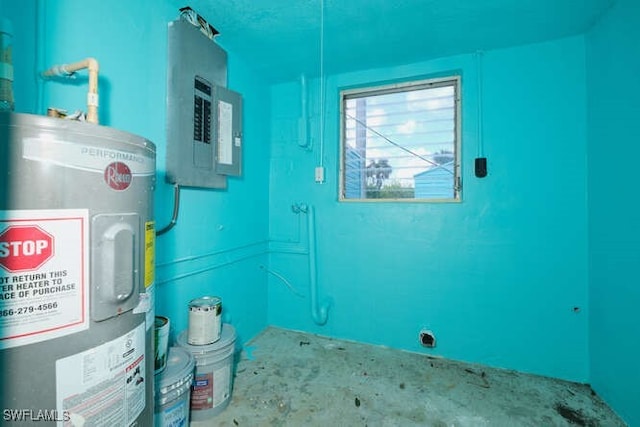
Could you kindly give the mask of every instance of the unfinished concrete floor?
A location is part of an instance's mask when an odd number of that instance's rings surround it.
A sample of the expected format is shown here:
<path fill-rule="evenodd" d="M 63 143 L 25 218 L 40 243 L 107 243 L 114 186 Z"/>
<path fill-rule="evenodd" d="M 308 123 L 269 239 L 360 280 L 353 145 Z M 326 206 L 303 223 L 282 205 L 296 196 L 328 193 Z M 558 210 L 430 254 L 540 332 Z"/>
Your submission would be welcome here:
<path fill-rule="evenodd" d="M 400 426 L 506 426 L 621 426 L 625 425 L 588 386 L 542 377 L 462 363 L 386 348 L 338 340 L 292 331 L 269 327 L 248 344 L 239 361 L 231 401 L 226 410 L 207 422 L 195 422 L 192 426 Z"/>

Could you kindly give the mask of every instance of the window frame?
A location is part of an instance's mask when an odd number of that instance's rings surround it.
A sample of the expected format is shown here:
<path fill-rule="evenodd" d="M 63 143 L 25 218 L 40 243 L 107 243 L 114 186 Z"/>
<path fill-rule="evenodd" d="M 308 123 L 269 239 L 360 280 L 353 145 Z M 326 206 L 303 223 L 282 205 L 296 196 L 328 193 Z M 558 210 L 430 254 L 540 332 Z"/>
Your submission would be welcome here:
<path fill-rule="evenodd" d="M 340 90 L 339 112 L 340 116 L 340 134 L 339 155 L 340 159 L 339 176 L 339 188 L 338 201 L 352 203 L 390 202 L 413 203 L 462 203 L 462 175 L 461 171 L 462 157 L 461 145 L 462 127 L 461 113 L 462 95 L 461 74 L 452 74 L 442 77 L 406 81 L 399 83 L 371 85 L 355 88 Z M 453 146 L 454 152 L 454 196 L 450 198 L 346 198 L 346 160 L 345 156 L 346 144 L 346 121 L 345 114 L 346 100 L 357 98 L 352 95 L 359 95 L 363 97 L 441 87 L 453 85 L 455 106 L 454 110 L 454 142 Z"/>

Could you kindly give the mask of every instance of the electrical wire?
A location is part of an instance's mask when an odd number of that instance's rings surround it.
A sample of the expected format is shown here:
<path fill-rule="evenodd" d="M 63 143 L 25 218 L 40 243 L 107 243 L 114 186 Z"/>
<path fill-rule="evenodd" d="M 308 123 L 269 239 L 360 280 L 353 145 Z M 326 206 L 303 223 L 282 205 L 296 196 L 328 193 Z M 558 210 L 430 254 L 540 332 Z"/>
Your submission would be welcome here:
<path fill-rule="evenodd" d="M 477 122 L 478 120 L 477 129 L 478 134 L 477 139 L 477 157 L 484 157 L 483 154 L 484 150 L 483 143 L 483 113 L 482 109 L 483 99 L 483 66 L 482 62 L 483 52 L 477 50 L 476 55 L 477 90 L 478 94 L 477 103 Z"/>
<path fill-rule="evenodd" d="M 385 140 L 389 143 L 406 152 L 434 166 L 439 166 L 439 164 L 419 154 L 414 152 L 403 146 L 393 141 L 388 137 L 379 132 L 368 125 L 364 122 L 349 114 L 345 112 L 345 114 L 348 118 L 352 119 L 363 126 L 367 129 L 379 136 Z M 454 172 L 444 169 L 448 172 L 452 173 Z"/>
<path fill-rule="evenodd" d="M 267 268 L 266 266 L 260 264 L 260 268 L 264 270 L 268 273 L 276 277 L 281 280 L 290 291 L 295 295 L 301 298 L 305 298 L 303 297 L 305 296 L 300 293 L 291 285 L 289 281 L 280 274 Z"/>
<path fill-rule="evenodd" d="M 324 138 L 325 116 L 325 89 L 324 60 L 324 0 L 320 0 L 321 13 L 320 14 L 320 80 L 319 84 L 320 88 L 320 97 L 319 101 L 320 107 L 320 127 L 319 134 L 320 135 L 319 164 L 320 168 L 324 166 Z"/>

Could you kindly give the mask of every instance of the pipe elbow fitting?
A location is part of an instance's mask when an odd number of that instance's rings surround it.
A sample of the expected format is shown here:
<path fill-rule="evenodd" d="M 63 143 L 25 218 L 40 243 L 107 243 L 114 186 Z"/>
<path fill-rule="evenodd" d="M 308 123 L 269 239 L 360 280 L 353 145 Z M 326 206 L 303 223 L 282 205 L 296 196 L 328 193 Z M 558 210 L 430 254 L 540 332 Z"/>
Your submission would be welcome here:
<path fill-rule="evenodd" d="M 85 60 L 86 61 L 88 70 L 91 71 L 98 72 L 99 70 L 99 65 L 98 61 L 94 58 L 92 57 L 90 57 Z"/>

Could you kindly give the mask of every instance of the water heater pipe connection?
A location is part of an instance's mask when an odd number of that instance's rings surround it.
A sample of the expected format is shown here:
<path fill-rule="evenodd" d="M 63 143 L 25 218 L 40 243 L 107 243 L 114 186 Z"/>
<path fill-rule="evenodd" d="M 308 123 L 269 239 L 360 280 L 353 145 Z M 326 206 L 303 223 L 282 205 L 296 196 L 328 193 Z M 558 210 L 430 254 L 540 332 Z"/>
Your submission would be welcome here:
<path fill-rule="evenodd" d="M 98 89 L 98 79 L 99 65 L 97 60 L 93 58 L 86 58 L 84 60 L 70 64 L 55 65 L 42 73 L 42 77 L 51 77 L 55 76 L 68 77 L 74 76 L 77 71 L 84 69 L 88 69 L 89 77 L 89 87 L 87 97 L 87 122 L 98 124 L 98 108 L 99 104 Z"/>

